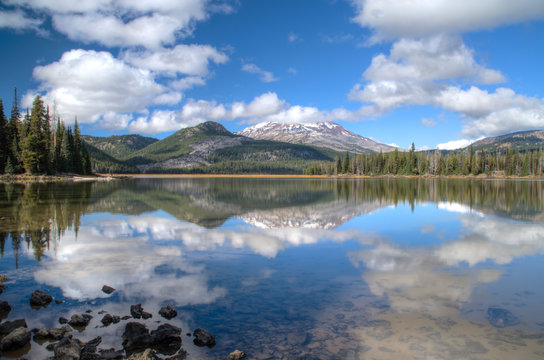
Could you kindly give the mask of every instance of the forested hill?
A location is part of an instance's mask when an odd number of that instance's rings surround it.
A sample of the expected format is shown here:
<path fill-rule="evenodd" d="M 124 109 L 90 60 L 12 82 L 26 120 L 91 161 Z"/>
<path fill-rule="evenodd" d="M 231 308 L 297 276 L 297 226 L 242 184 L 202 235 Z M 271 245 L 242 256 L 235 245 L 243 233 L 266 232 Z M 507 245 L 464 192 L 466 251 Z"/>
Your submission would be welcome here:
<path fill-rule="evenodd" d="M 158 140 L 137 135 L 115 136 L 106 138 L 94 137 L 84 137 L 88 141 L 94 172 L 118 172 L 129 173 L 134 172 L 153 173 L 301 173 L 312 161 L 332 161 L 337 154 L 333 150 L 273 141 L 256 140 L 231 133 L 220 124 L 215 122 L 206 122 L 193 127 L 182 129 L 162 140 Z"/>
<path fill-rule="evenodd" d="M 544 142 L 544 130 L 534 130 L 532 131 L 525 131 L 508 134 L 495 137 L 490 137 L 482 139 L 472 144 L 472 147 L 476 150 L 484 150 L 488 152 L 505 151 L 509 148 L 522 152 L 531 151 L 535 151 L 543 148 Z"/>

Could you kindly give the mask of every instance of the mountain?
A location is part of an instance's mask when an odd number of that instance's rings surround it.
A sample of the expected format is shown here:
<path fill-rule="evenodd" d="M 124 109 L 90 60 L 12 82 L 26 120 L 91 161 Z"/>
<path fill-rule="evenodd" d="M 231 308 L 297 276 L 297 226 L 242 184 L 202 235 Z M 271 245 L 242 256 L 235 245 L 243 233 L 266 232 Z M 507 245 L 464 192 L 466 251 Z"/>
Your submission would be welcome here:
<path fill-rule="evenodd" d="M 252 139 L 244 136 L 231 133 L 221 125 L 215 122 L 205 122 L 194 127 L 182 129 L 164 139 L 152 141 L 136 135 L 126 136 L 113 146 L 110 138 L 102 138 L 86 137 L 90 142 L 92 160 L 112 172 L 123 167 L 119 164 L 113 164 L 115 160 L 138 172 L 188 172 L 211 173 L 301 173 L 311 162 L 322 161 L 332 161 L 336 153 L 329 149 L 321 149 L 310 146 L 273 141 Z M 148 145 L 137 149 L 134 144 L 142 144 L 144 140 L 149 141 Z M 123 140 L 132 141 L 132 145 L 126 145 L 122 146 Z M 100 149 L 94 144 L 106 144 Z M 132 172 L 123 168 L 122 172 Z M 135 150 L 130 151 L 130 146 Z"/>
<path fill-rule="evenodd" d="M 114 158 L 121 159 L 126 158 L 136 151 L 146 147 L 158 141 L 157 139 L 138 135 L 127 135 L 104 137 L 99 137 L 84 135 L 82 137 L 86 143 Z"/>
<path fill-rule="evenodd" d="M 493 137 L 485 138 L 475 142 L 472 145 L 474 150 L 484 150 L 489 152 L 502 151 L 506 151 L 511 145 L 514 150 L 523 151 L 531 151 L 544 148 L 544 130 L 534 130 L 532 131 L 524 131 Z"/>
<path fill-rule="evenodd" d="M 347 151 L 356 153 L 387 152 L 394 151 L 394 147 L 376 142 L 368 138 L 352 133 L 341 126 L 331 122 L 325 122 L 301 124 L 285 124 L 274 122 L 265 122 L 247 128 L 237 133 L 236 134 L 259 140 L 271 140 L 297 144 L 311 145 L 324 148 L 328 148 L 342 152 Z"/>

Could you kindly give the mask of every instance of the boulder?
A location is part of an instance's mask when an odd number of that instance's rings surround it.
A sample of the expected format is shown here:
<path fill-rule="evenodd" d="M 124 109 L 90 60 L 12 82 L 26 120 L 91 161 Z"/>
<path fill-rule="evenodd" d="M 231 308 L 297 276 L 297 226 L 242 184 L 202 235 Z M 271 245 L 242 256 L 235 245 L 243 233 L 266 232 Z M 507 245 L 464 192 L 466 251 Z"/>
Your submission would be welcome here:
<path fill-rule="evenodd" d="M 72 331 L 68 326 L 64 326 L 60 328 L 55 328 L 47 329 L 43 328 L 38 331 L 34 334 L 34 339 L 37 340 L 59 340 L 65 337 L 71 337 L 72 335 Z"/>
<path fill-rule="evenodd" d="M 8 321 L 3 322 L 5 323 L 0 324 L 0 338 L 2 338 L 7 335 L 11 333 L 14 330 L 21 327 L 26 328 L 27 328 L 27 325 L 25 319 L 16 319 L 18 320 Z"/>
<path fill-rule="evenodd" d="M 0 301 L 0 318 L 6 318 L 11 310 L 11 306 L 9 305 L 7 301 Z"/>
<path fill-rule="evenodd" d="M 101 320 L 101 321 L 104 326 L 108 326 L 113 323 L 113 316 L 109 314 L 105 314 Z"/>
<path fill-rule="evenodd" d="M 135 305 L 131 305 L 130 310 L 131 316 L 134 318 L 138 319 L 142 317 L 142 313 L 144 312 L 141 304 L 137 304 Z"/>
<path fill-rule="evenodd" d="M 181 334 L 182 329 L 169 324 L 162 324 L 155 330 L 151 331 L 152 343 L 152 348 L 158 351 L 163 354 L 170 355 L 175 354 L 180 348 L 182 343 Z"/>
<path fill-rule="evenodd" d="M 60 324 L 66 324 L 70 321 L 69 320 L 63 317 L 60 317 L 58 320 Z"/>
<path fill-rule="evenodd" d="M 30 305 L 36 307 L 45 307 L 50 304 L 52 300 L 53 302 L 53 297 L 50 295 L 39 290 L 37 290 L 32 293 L 30 300 Z"/>
<path fill-rule="evenodd" d="M 68 324 L 73 327 L 83 327 L 83 328 L 87 326 L 92 318 L 94 318 L 90 315 L 86 314 L 76 314 L 72 315 L 70 320 Z"/>
<path fill-rule="evenodd" d="M 246 357 L 247 355 L 247 354 L 239 350 L 235 350 L 228 355 L 228 359 L 231 360 L 240 360 Z"/>
<path fill-rule="evenodd" d="M 8 287 L 6 285 L 0 284 L 0 296 L 3 292 L 3 291 L 7 289 Z"/>
<path fill-rule="evenodd" d="M 123 341 L 122 344 L 126 352 L 129 356 L 134 353 L 143 351 L 146 349 L 151 347 L 153 340 L 146 326 L 143 324 L 135 322 L 130 322 L 125 325 L 125 330 L 122 336 Z"/>
<path fill-rule="evenodd" d="M 194 330 L 193 334 L 194 338 L 193 340 L 194 344 L 200 347 L 206 346 L 210 348 L 211 348 L 216 345 L 215 336 L 203 329 L 199 328 L 198 328 Z"/>
<path fill-rule="evenodd" d="M 134 354 L 133 354 L 127 359 L 130 360 L 160 360 L 160 359 L 156 354 L 154 350 L 148 348 L 144 351 L 140 353 Z"/>
<path fill-rule="evenodd" d="M 105 285 L 102 287 L 102 291 L 105 293 L 109 295 L 109 294 L 113 293 L 116 289 L 107 285 Z"/>
<path fill-rule="evenodd" d="M 2 351 L 9 351 L 18 349 L 23 347 L 30 342 L 31 335 L 29 331 L 26 327 L 18 327 L 12 331 L 2 339 L 0 343 L 1 345 Z"/>
<path fill-rule="evenodd" d="M 54 347 L 54 355 L 55 353 L 54 359 L 71 360 L 80 360 L 81 348 L 82 348 L 81 344 L 77 339 L 73 339 L 65 337 L 59 341 Z"/>
<path fill-rule="evenodd" d="M 170 305 L 165 306 L 167 307 L 162 307 L 159 311 L 159 313 L 160 315 L 168 320 L 169 320 L 177 316 L 178 314 L 175 308 L 174 308 Z"/>
<path fill-rule="evenodd" d="M 99 360 L 100 356 L 96 353 L 98 345 L 102 342 L 102 338 L 99 336 L 84 344 L 81 350 L 80 359 L 81 360 Z"/>

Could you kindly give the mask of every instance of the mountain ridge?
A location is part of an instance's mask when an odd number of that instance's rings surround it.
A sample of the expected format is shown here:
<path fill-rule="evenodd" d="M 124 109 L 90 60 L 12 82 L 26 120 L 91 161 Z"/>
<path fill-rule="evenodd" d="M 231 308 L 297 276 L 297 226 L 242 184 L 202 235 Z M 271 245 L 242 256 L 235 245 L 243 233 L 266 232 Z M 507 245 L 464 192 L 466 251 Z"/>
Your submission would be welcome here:
<path fill-rule="evenodd" d="M 331 122 L 321 122 L 301 124 L 284 124 L 276 122 L 264 122 L 248 127 L 241 131 L 234 133 L 258 140 L 270 140 L 298 144 L 308 145 L 332 149 L 339 152 L 365 153 L 376 152 L 385 152 L 394 151 L 395 147 L 388 145 L 379 143 L 371 139 L 351 132 L 338 124 Z"/>

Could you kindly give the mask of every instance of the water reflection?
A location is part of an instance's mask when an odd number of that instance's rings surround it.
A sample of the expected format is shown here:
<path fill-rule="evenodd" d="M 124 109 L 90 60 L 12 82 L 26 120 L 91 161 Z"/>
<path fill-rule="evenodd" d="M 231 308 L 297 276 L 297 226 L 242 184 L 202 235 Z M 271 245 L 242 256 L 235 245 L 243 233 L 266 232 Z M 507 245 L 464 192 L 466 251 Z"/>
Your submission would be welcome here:
<path fill-rule="evenodd" d="M 175 322 L 184 329 L 197 326 L 210 327 L 222 341 L 208 354 L 191 347 L 193 358 L 223 358 L 234 348 L 242 347 L 256 358 L 468 358 L 536 356 L 544 350 L 544 315 L 540 305 L 544 295 L 536 275 L 542 271 L 541 261 L 525 268 L 525 262 L 540 257 L 544 250 L 544 233 L 542 183 L 538 181 L 479 181 L 424 179 L 312 180 L 242 179 L 142 179 L 107 183 L 0 185 L 1 268 L 14 274 L 29 269 L 32 279 L 16 277 L 24 289 L 7 296 L 21 304 L 13 316 L 24 316 L 25 292 L 38 285 L 56 290 L 67 303 L 36 315 L 31 326 L 52 326 L 59 314 L 67 317 L 89 306 L 94 313 L 104 309 L 111 314 L 126 315 L 130 304 L 141 302 L 146 310 L 155 313 L 168 302 L 185 312 Z M 487 307 L 509 308 L 521 321 L 512 329 L 496 329 L 487 320 Z M 108 344 L 119 349 L 123 324 L 101 329 L 98 315 L 81 337 L 109 336 Z M 17 260 L 24 255 L 40 262 L 31 268 Z M 118 289 L 112 298 L 100 290 L 105 283 Z M 17 271 L 3 260 L 13 255 Z M 405 242 L 403 237 L 414 237 L 417 241 Z M 42 354 L 33 346 L 30 355 Z M 405 232 L 392 232 L 394 225 Z"/>

